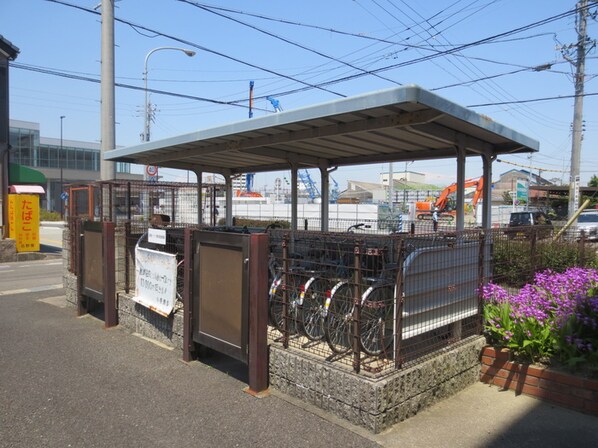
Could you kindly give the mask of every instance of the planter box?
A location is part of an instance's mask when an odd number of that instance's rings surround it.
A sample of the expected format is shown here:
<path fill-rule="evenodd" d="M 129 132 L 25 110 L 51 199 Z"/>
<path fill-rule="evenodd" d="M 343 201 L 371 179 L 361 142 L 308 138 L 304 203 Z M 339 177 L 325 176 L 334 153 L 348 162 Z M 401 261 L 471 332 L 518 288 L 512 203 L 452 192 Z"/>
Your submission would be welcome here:
<path fill-rule="evenodd" d="M 510 351 L 506 349 L 496 349 L 492 347 L 484 347 L 481 352 L 481 372 L 480 379 L 483 383 L 496 385 L 504 389 L 514 390 L 518 394 L 524 394 L 545 400 L 569 408 L 586 413 L 598 415 L 598 380 L 579 377 L 562 372 L 558 372 L 541 366 L 517 363 L 510 360 Z"/>

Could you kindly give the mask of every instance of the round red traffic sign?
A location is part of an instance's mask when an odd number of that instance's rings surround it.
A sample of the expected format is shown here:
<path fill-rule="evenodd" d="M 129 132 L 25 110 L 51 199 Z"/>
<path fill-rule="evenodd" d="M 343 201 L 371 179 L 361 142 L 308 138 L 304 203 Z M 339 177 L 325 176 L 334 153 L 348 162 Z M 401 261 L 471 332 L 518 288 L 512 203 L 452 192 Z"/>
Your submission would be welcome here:
<path fill-rule="evenodd" d="M 146 168 L 146 174 L 151 177 L 154 177 L 158 175 L 158 168 L 157 166 L 147 165 Z"/>

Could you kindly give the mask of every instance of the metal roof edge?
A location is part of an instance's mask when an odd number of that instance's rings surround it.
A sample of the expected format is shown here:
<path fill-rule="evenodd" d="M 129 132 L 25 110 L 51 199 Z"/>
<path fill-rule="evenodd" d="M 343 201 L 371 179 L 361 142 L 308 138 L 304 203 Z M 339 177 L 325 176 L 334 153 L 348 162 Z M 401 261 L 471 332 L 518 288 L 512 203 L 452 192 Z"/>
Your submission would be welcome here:
<path fill-rule="evenodd" d="M 204 139 L 216 138 L 235 133 L 253 131 L 273 126 L 289 124 L 302 120 L 323 118 L 334 114 L 354 112 L 360 110 L 378 107 L 407 101 L 411 102 L 416 100 L 421 87 L 414 85 L 408 85 L 395 88 L 380 90 L 349 97 L 307 106 L 276 113 L 271 115 L 238 121 L 199 130 L 163 139 L 112 150 L 106 152 L 104 159 L 109 160 L 134 154 L 139 152 L 171 146 L 189 143 Z"/>
<path fill-rule="evenodd" d="M 207 139 L 216 138 L 238 133 L 257 131 L 270 127 L 290 124 L 307 120 L 312 120 L 345 113 L 350 113 L 408 102 L 423 105 L 434 109 L 460 120 L 498 135 L 522 146 L 511 149 L 514 152 L 525 147 L 536 153 L 539 149 L 539 142 L 499 123 L 486 116 L 446 99 L 415 84 L 402 86 L 371 92 L 276 113 L 266 116 L 243 120 L 207 128 L 159 140 L 121 148 L 112 149 L 104 154 L 104 160 L 123 159 L 143 152 L 171 146 L 187 144 Z"/>
<path fill-rule="evenodd" d="M 527 147 L 534 152 L 539 152 L 539 141 L 518 132 L 494 120 L 488 116 L 475 111 L 445 98 L 439 95 L 427 90 L 419 88 L 418 93 L 418 102 L 448 114 L 478 127 L 482 128 Z"/>

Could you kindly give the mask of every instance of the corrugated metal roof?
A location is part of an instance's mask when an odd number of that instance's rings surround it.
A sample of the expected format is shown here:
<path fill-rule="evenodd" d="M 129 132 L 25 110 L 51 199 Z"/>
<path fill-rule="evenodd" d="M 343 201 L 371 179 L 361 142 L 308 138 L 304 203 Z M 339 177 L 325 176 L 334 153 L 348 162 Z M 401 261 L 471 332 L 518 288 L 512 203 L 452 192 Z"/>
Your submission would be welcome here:
<path fill-rule="evenodd" d="M 538 151 L 539 145 L 537 141 L 499 124 L 485 116 L 451 102 L 417 86 L 407 86 L 362 95 L 207 129 L 162 140 L 109 151 L 104 155 L 106 160 L 120 161 L 207 172 L 240 173 L 285 170 L 295 163 L 298 168 L 343 166 L 396 161 L 407 161 L 456 157 L 456 147 L 461 144 L 468 156 L 484 154 L 495 155 Z"/>

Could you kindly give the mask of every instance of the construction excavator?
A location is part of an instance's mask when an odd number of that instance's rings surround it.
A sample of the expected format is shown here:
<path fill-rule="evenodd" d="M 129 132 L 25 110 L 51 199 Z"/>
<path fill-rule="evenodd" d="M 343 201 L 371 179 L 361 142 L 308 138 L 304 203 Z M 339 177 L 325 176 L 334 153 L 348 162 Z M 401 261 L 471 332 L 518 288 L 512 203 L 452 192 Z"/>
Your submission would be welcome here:
<path fill-rule="evenodd" d="M 453 220 L 456 215 L 456 205 L 453 197 L 457 189 L 457 183 L 455 182 L 444 189 L 435 201 L 428 201 L 416 202 L 416 219 L 421 220 L 431 219 L 435 210 L 440 220 Z M 482 197 L 484 184 L 483 177 L 478 178 L 469 179 L 464 182 L 464 188 L 467 189 L 475 188 L 474 194 L 471 203 L 471 207 L 475 208 L 478 202 Z"/>

